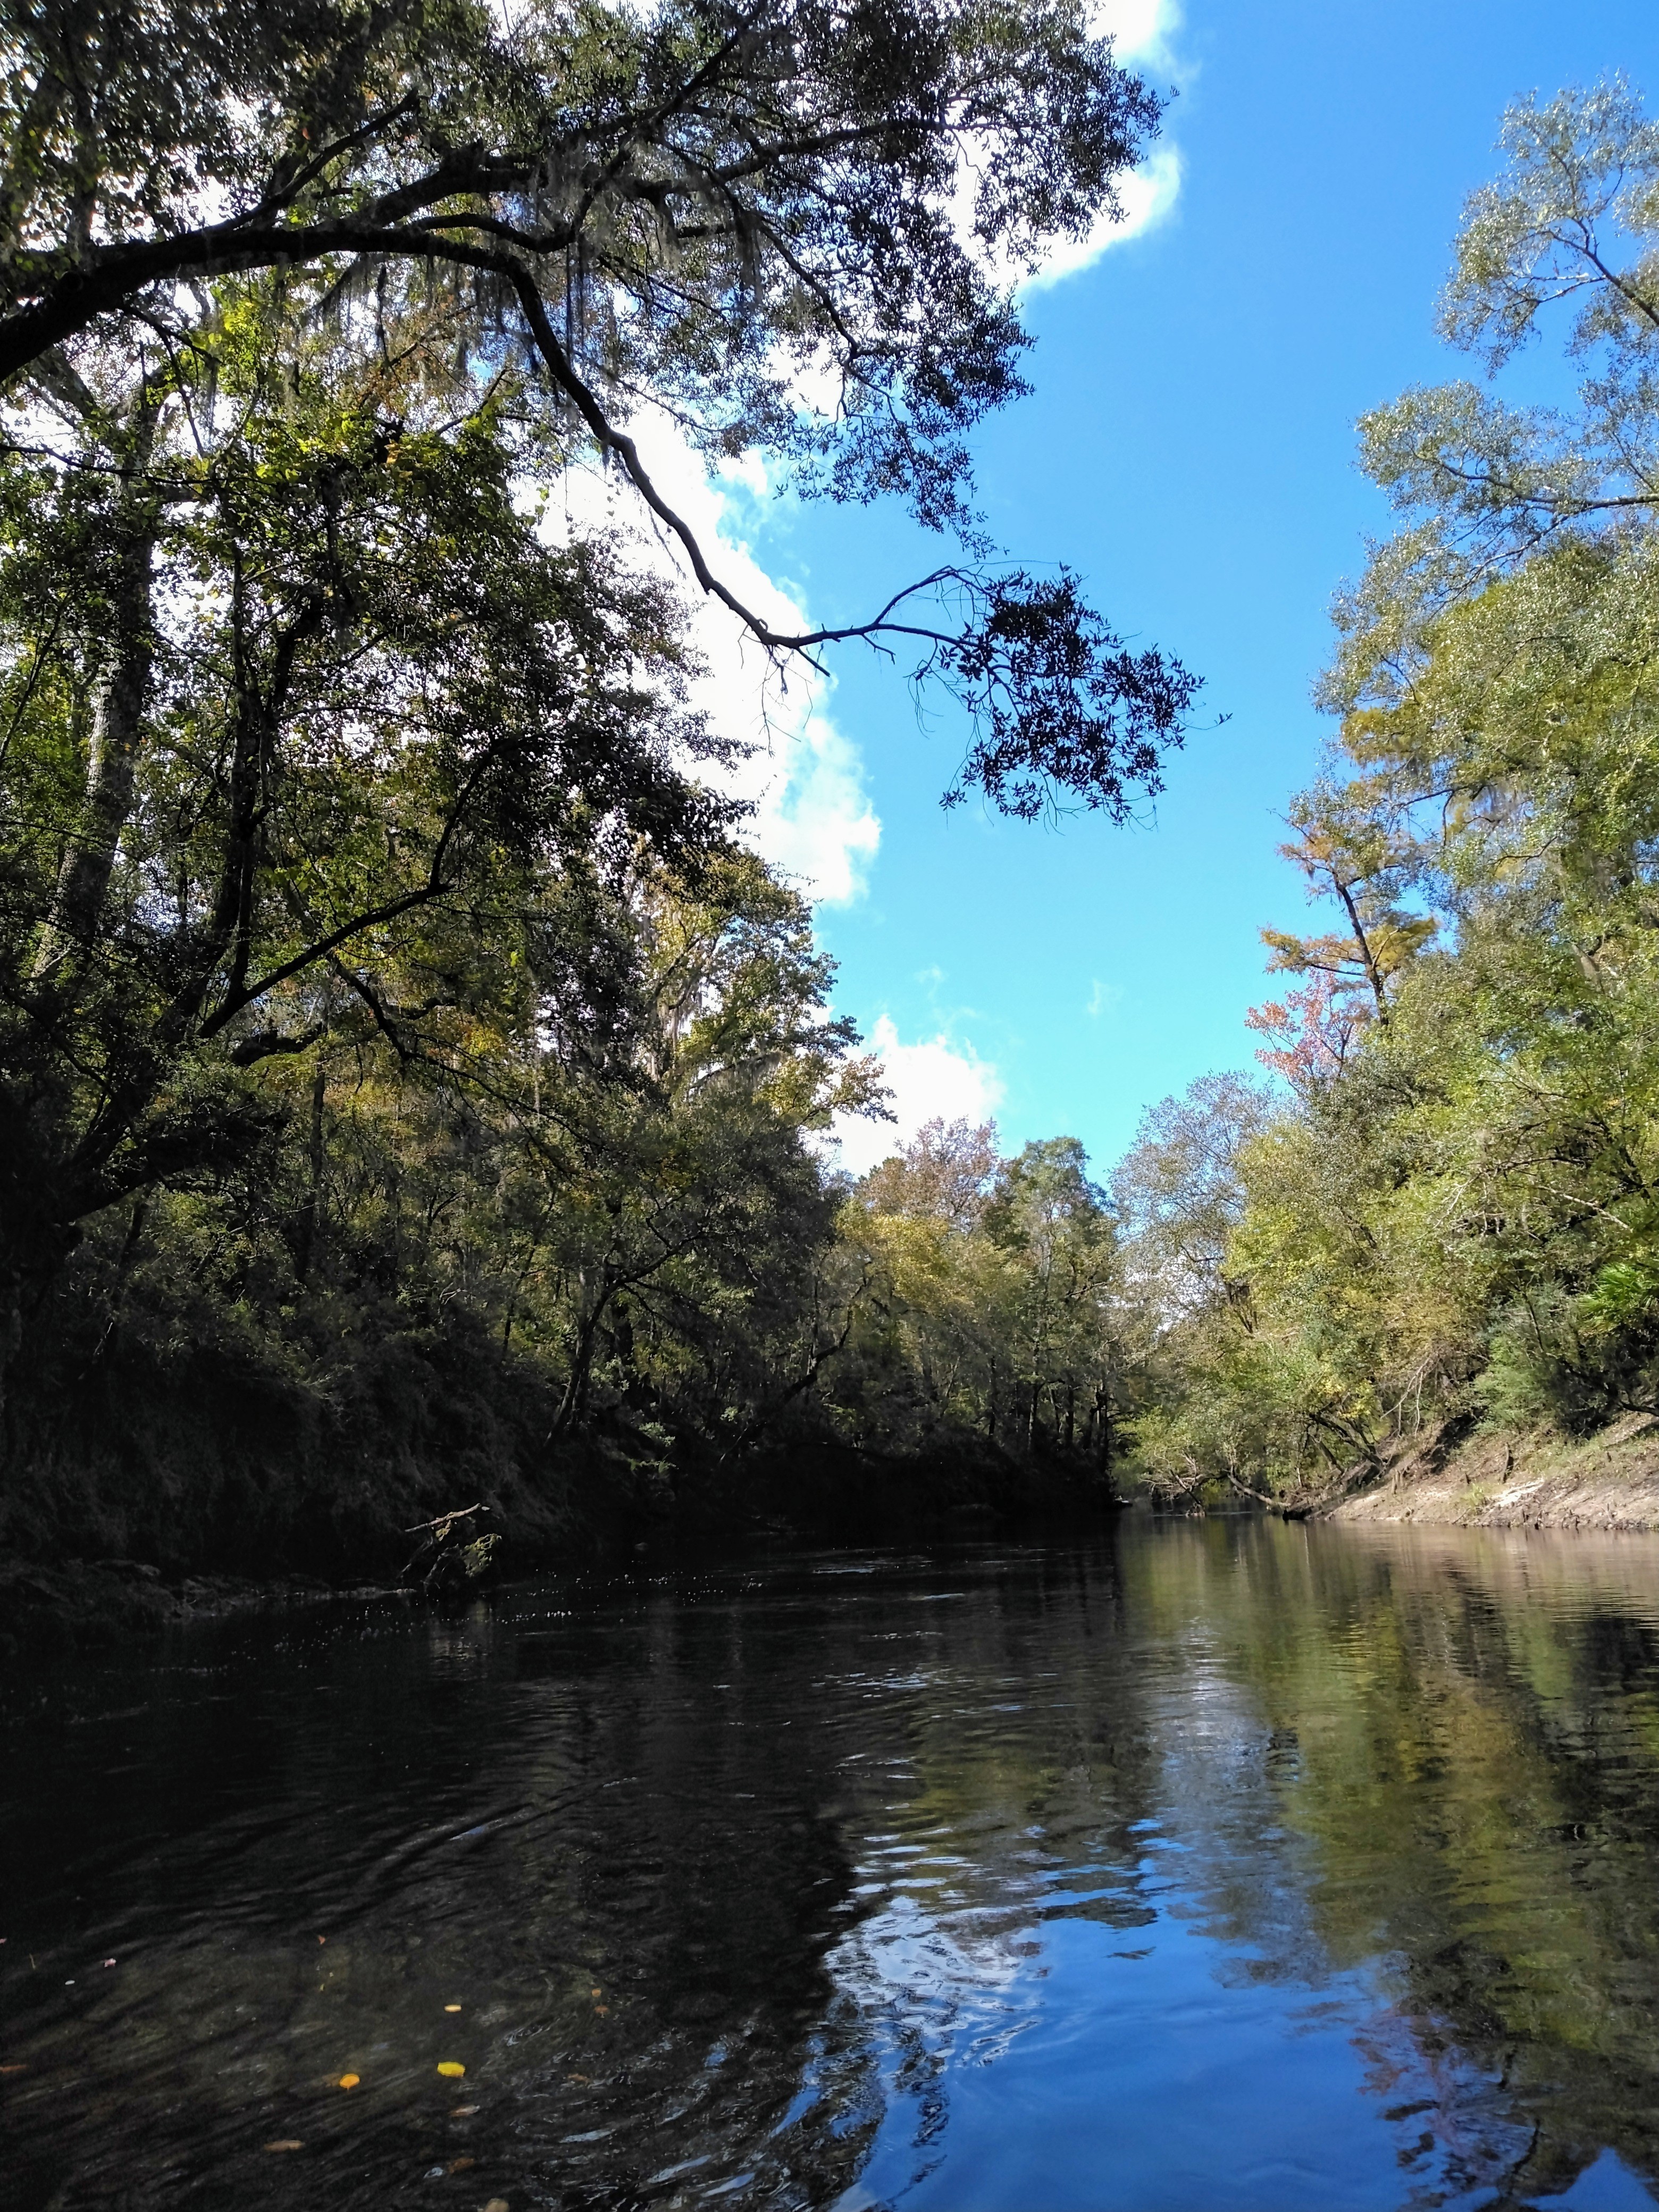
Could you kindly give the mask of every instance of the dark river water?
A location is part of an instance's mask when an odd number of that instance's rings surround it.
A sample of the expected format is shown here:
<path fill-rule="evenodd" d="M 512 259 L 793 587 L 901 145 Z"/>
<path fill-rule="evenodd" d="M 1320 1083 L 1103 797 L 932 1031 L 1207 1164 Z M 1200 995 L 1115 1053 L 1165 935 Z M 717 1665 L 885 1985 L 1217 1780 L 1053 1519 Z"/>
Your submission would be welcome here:
<path fill-rule="evenodd" d="M 1095 1544 L 752 1556 L 723 1566 L 523 1585 L 447 1619 L 383 1601 L 197 1629 L 143 1660 L 11 1676 L 5 1688 L 0 2203 L 13 2208 L 354 2208 L 904 2207 L 907 2212 L 1207 2212 L 1534 2204 L 1603 2212 L 1659 2203 L 1659 1540 L 1153 1521 L 1136 1515 Z"/>

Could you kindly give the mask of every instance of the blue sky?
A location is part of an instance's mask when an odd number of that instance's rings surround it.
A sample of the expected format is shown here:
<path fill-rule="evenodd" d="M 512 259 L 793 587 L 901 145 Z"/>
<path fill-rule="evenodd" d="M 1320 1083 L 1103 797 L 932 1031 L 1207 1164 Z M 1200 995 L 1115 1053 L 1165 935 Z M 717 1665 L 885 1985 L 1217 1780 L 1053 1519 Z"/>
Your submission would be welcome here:
<path fill-rule="evenodd" d="M 840 963 L 837 1001 L 887 1053 L 903 1132 L 927 1111 L 994 1111 L 1006 1139 L 1076 1133 L 1103 1172 L 1131 1139 L 1143 1108 L 1212 1068 L 1251 1064 L 1244 1010 L 1267 995 L 1258 928 L 1297 925 L 1300 883 L 1276 856 L 1279 813 L 1313 769 L 1326 730 L 1309 696 L 1328 647 L 1330 596 L 1389 518 L 1354 467 L 1353 419 L 1408 384 L 1473 372 L 1435 340 L 1432 312 L 1464 197 L 1494 172 L 1493 143 L 1505 101 L 1620 69 L 1659 105 L 1659 9 L 1630 0 L 1391 0 L 1388 5 L 1313 0 L 1120 0 L 1112 13 L 1150 77 L 1181 91 L 1167 123 L 1159 217 L 1027 302 L 1033 394 L 977 438 L 981 492 L 993 531 L 1017 559 L 1071 563 L 1121 631 L 1171 648 L 1206 678 L 1206 704 L 1226 726 L 1194 734 L 1148 830 L 1118 830 L 1085 817 L 1049 830 L 938 808 L 960 749 L 948 726 L 921 732 L 906 686 L 878 662 L 846 652 L 793 755 L 784 747 L 763 843 L 819 884 L 819 935 Z M 823 623 L 853 617 L 938 558 L 938 545 L 895 514 L 760 501 L 744 503 L 741 536 L 750 563 Z M 854 1140 L 853 1165 L 885 1147 Z"/>

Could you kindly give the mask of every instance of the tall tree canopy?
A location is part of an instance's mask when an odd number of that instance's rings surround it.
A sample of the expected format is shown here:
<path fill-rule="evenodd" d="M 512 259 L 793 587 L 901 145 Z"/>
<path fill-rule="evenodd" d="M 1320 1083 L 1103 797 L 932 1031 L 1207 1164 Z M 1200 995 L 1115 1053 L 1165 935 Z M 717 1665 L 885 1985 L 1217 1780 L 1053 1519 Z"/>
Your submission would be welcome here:
<path fill-rule="evenodd" d="M 125 7 L 48 3 L 8 13 L 0 378 L 52 382 L 88 347 L 189 349 L 216 278 L 275 271 L 296 307 L 357 303 L 382 347 L 410 312 L 445 317 L 459 372 L 482 380 L 522 362 L 544 404 L 616 464 L 684 551 L 696 580 L 773 649 L 805 651 L 851 635 L 897 645 L 966 701 L 979 721 L 966 775 L 1015 812 L 1036 813 L 1053 791 L 1121 814 L 1133 790 L 1156 788 L 1159 746 L 1177 738 L 1195 686 L 1176 663 L 1125 648 L 1064 575 L 1043 580 L 955 561 L 845 630 L 785 636 L 738 600 L 648 475 L 626 422 L 643 403 L 665 409 L 702 451 L 728 456 L 760 447 L 842 499 L 902 492 L 929 525 L 957 528 L 976 549 L 963 434 L 1020 390 L 1021 331 L 1004 272 L 1116 208 L 1115 181 L 1157 128 L 1158 102 L 1089 33 L 1077 0 L 923 0 L 923 5 L 533 6 L 507 19 L 484 5 Z"/>
<path fill-rule="evenodd" d="M 1024 391 L 1015 277 L 1060 239 L 1116 210 L 1115 182 L 1158 128 L 1158 104 L 1066 0 L 499 8 L 453 0 L 128 5 L 48 0 L 0 11 L 0 1382 L 7 1477 L 35 1482 L 33 1526 L 72 1514 L 42 1470 L 138 1449 L 142 1409 L 276 1398 L 395 1488 L 434 1460 L 405 1408 L 490 1393 L 500 1454 L 524 1476 L 595 1442 L 653 1480 L 685 1444 L 737 1457 L 799 1411 L 852 1338 L 866 1273 L 833 1239 L 840 1203 L 811 1146 L 836 1109 L 879 1108 L 798 896 L 745 853 L 717 773 L 727 749 L 691 708 L 685 605 L 618 528 L 560 526 L 547 495 L 564 469 L 601 459 L 684 556 L 690 577 L 781 659 L 865 639 L 962 702 L 969 735 L 957 783 L 1019 817 L 1073 803 L 1124 816 L 1181 735 L 1196 685 L 1176 662 L 1123 646 L 1064 570 L 1032 577 L 998 564 L 975 516 L 967 437 L 986 412 Z M 647 473 L 634 431 L 666 421 L 709 462 L 753 453 L 806 490 L 847 501 L 896 495 L 953 540 L 937 570 L 842 629 L 783 635 L 742 605 Z M 1050 1417 L 1064 1363 L 1068 1425 L 1085 1358 L 1038 1318 L 1019 1375 L 1028 1442 Z M 394 1419 L 367 1379 L 399 1365 L 410 1380 Z M 1088 1199 L 1067 1252 L 1104 1254 Z"/>

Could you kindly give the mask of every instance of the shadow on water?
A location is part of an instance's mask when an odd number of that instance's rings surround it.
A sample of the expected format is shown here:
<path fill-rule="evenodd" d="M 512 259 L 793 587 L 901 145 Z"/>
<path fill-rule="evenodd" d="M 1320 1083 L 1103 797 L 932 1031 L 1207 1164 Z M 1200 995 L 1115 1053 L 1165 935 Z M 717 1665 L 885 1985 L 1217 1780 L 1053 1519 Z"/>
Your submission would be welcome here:
<path fill-rule="evenodd" d="M 393 1604 L 191 1632 L 154 1660 L 13 1680 L 7 1692 L 0 2202 L 10 2212 L 117 2206 L 362 2207 L 898 2206 L 948 2211 L 1543 2205 L 1606 2212 L 1659 2202 L 1659 1546 L 1643 1540 L 1133 1521 L 1098 1546 L 757 1558 L 719 1570 L 507 1589 L 465 1618 L 410 1617 Z"/>

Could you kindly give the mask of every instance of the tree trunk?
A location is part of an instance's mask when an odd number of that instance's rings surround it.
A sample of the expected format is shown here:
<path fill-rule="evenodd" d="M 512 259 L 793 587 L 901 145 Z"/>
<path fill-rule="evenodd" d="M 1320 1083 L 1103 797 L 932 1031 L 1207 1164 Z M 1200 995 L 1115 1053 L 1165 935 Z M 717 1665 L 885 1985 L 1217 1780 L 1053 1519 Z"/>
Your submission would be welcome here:
<path fill-rule="evenodd" d="M 307 1194 L 301 1217 L 295 1272 L 301 1283 L 307 1281 L 314 1257 L 320 1221 L 323 1180 L 325 1156 L 324 1117 L 326 1087 L 326 1072 L 320 1057 L 313 1073 L 308 1153 L 309 1176 Z"/>
<path fill-rule="evenodd" d="M 53 904 L 38 945 L 31 980 L 61 994 L 66 962 L 91 945 L 96 936 L 123 830 L 131 809 L 154 662 L 153 565 L 158 520 L 156 501 L 146 476 L 156 426 L 156 410 L 146 399 L 128 437 L 124 484 L 116 522 L 117 550 L 114 589 L 109 614 L 110 655 L 94 708 L 85 802 L 79 830 L 63 858 Z"/>
<path fill-rule="evenodd" d="M 580 1326 L 567 1386 L 550 1433 L 550 1440 L 563 1434 L 585 1410 L 592 1364 L 597 1347 L 599 1331 L 611 1303 L 616 1285 L 607 1285 L 596 1304 Z"/>
<path fill-rule="evenodd" d="M 52 1185 L 44 1182 L 32 1196 L 8 1207 L 0 1243 L 0 1437 L 4 1437 L 8 1460 L 17 1435 L 13 1388 L 19 1372 L 27 1373 L 29 1328 L 58 1273 L 78 1240 L 78 1232 L 54 1218 L 48 1205 Z"/>

